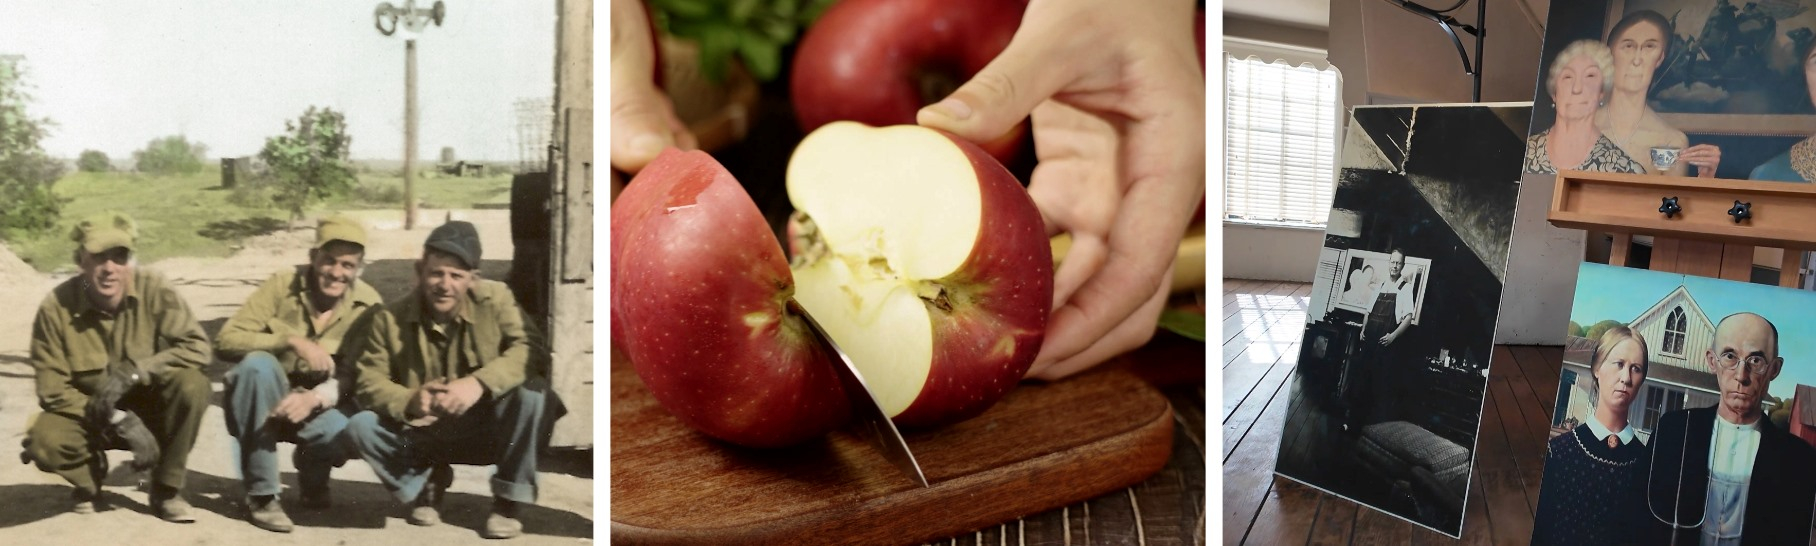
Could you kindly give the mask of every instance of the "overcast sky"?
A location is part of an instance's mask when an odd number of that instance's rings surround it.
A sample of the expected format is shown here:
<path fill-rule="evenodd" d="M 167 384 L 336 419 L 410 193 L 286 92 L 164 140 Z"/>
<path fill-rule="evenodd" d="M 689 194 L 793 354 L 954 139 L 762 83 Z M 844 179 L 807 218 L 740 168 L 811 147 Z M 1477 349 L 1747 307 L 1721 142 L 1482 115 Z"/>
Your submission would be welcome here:
<path fill-rule="evenodd" d="M 0 55 L 22 55 L 35 100 L 27 111 L 56 123 L 44 145 L 51 155 L 72 158 L 85 149 L 99 149 L 114 158 L 126 158 L 154 138 L 181 133 L 208 145 L 210 158 L 256 154 L 267 137 L 282 133 L 285 120 L 297 118 L 311 104 L 344 111 L 353 138 L 351 154 L 358 159 L 401 159 L 403 155 L 404 103 L 404 42 L 399 36 L 384 36 L 374 27 L 374 0 L 186 0 L 182 2 L 105 2 L 97 0 L 4 0 L 0 2 Z M 491 1 L 447 0 L 447 16 L 441 27 L 430 26 L 417 41 L 420 161 L 436 161 L 443 146 L 452 146 L 461 159 L 518 160 L 516 100 L 553 98 L 555 0 Z"/>
<path fill-rule="evenodd" d="M 1580 268 L 1571 319 L 1586 329 L 1600 320 L 1631 321 L 1680 286 L 1684 286 L 1712 323 L 1736 312 L 1754 312 L 1773 322 L 1781 334 L 1779 352 L 1784 359 L 1784 371 L 1769 387 L 1770 394 L 1789 400 L 1794 396 L 1796 384 L 1816 385 L 1816 338 L 1797 334 L 1816 330 L 1816 293 L 1801 290 L 1589 263 L 1584 263 Z M 1706 348 L 1689 347 L 1699 355 Z"/>

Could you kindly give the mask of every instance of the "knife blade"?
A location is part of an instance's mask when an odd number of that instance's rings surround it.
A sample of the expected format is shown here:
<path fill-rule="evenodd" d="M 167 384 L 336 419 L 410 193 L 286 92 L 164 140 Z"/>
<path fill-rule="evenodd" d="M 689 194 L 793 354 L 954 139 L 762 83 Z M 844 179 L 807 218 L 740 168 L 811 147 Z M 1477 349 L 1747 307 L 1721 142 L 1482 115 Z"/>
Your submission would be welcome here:
<path fill-rule="evenodd" d="M 842 350 L 817 320 L 797 301 L 791 298 L 788 303 L 789 309 L 799 314 L 838 360 L 833 366 L 849 401 L 854 417 L 859 421 L 859 426 L 886 459 L 922 487 L 930 486 L 916 459 L 898 430 L 882 409 L 847 353 Z"/>

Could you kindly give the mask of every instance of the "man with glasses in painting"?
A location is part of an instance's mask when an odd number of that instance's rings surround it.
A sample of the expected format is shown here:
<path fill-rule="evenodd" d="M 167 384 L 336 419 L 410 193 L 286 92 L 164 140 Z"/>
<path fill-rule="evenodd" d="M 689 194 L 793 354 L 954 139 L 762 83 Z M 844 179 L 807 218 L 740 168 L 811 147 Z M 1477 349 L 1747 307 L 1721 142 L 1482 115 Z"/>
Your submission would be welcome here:
<path fill-rule="evenodd" d="M 1772 323 L 1758 314 L 1742 312 L 1723 318 L 1716 327 L 1712 346 L 1704 353 L 1709 369 L 1716 376 L 1720 399 L 1714 407 L 1679 410 L 1662 415 L 1651 439 L 1652 455 L 1647 502 L 1658 535 L 1645 543 L 1722 545 L 1804 544 L 1811 534 L 1811 514 L 1816 502 L 1816 449 L 1771 423 L 1762 410 L 1761 400 L 1785 363 L 1778 353 L 1778 331 Z"/>
<path fill-rule="evenodd" d="M 71 233 L 80 273 L 55 287 L 39 306 L 33 328 L 30 351 L 41 413 L 31 417 L 22 457 L 42 470 L 59 475 L 74 486 L 74 513 L 88 513 L 107 508 L 99 486 L 108 472 L 104 449 L 131 449 L 134 470 L 151 469 L 149 502 L 151 513 L 168 522 L 194 522 L 191 507 L 181 495 L 187 476 L 187 458 L 195 443 L 211 394 L 210 380 L 199 371 L 209 362 L 209 341 L 185 302 L 162 276 L 135 264 L 136 225 L 128 216 L 105 213 L 80 222 Z"/>

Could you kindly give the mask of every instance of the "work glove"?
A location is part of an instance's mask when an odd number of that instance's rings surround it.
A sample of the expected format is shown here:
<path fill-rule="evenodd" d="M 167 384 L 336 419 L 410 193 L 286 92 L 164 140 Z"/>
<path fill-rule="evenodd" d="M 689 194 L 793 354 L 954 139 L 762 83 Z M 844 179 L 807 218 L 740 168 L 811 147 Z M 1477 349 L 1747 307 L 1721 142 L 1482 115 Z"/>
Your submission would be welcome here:
<path fill-rule="evenodd" d="M 116 446 L 123 445 L 133 453 L 133 459 L 129 466 L 135 471 L 145 471 L 155 466 L 160 455 L 160 450 L 156 439 L 136 414 L 128 411 L 120 421 L 107 427 L 106 434 L 111 444 Z"/>
<path fill-rule="evenodd" d="M 105 429 L 110 423 L 114 410 L 121 399 L 140 383 L 143 374 L 135 365 L 122 361 L 116 361 L 107 366 L 100 386 L 91 396 L 86 409 L 86 417 L 89 425 L 95 430 Z"/>

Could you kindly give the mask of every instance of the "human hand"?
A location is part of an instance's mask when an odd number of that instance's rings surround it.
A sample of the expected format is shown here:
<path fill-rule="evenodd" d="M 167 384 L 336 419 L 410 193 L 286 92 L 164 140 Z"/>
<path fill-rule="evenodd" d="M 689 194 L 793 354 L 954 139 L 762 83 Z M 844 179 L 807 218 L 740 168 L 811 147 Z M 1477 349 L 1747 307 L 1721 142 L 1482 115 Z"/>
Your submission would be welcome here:
<path fill-rule="evenodd" d="M 1379 344 L 1383 346 L 1387 346 L 1392 344 L 1397 337 L 1397 333 L 1391 333 L 1391 332 L 1379 338 Z"/>
<path fill-rule="evenodd" d="M 1710 178 L 1714 177 L 1721 158 L 1721 152 L 1719 147 L 1709 144 L 1699 144 L 1683 149 L 1679 154 L 1678 161 L 1695 167 L 1697 177 Z"/>
<path fill-rule="evenodd" d="M 311 340 L 300 336 L 294 336 L 289 339 L 289 344 L 294 353 L 306 363 L 309 372 L 325 375 L 332 374 L 335 368 L 335 363 L 332 356 L 318 344 Z"/>
<path fill-rule="evenodd" d="M 302 391 L 289 394 L 268 414 L 266 418 L 294 424 L 299 424 L 306 420 L 316 412 L 327 407 L 324 401 L 312 391 Z"/>
<path fill-rule="evenodd" d="M 450 416 L 458 416 L 463 414 L 471 408 L 484 394 L 483 385 L 471 376 L 443 383 L 431 389 L 434 394 L 433 400 L 434 408 L 438 414 Z"/>
<path fill-rule="evenodd" d="M 91 396 L 85 411 L 86 420 L 93 430 L 104 430 L 109 426 L 117 405 L 121 399 L 141 382 L 143 375 L 135 365 L 122 361 L 116 361 L 106 366 L 101 384 Z"/>
<path fill-rule="evenodd" d="M 405 405 L 405 416 L 409 423 L 416 426 L 425 426 L 434 422 L 437 417 L 432 413 L 435 394 L 445 380 L 437 379 L 418 387 L 411 395 L 411 400 Z"/>
<path fill-rule="evenodd" d="M 611 139 L 610 163 L 614 169 L 634 174 L 650 162 L 663 150 L 671 146 L 689 150 L 697 147 L 697 142 L 675 113 L 671 101 L 652 78 L 656 64 L 656 42 L 642 0 L 611 0 Z"/>
<path fill-rule="evenodd" d="M 1198 63 L 1193 32 L 1194 4 L 1160 0 L 1119 3 L 1090 0 L 1032 0 L 1015 37 L 997 58 L 941 103 L 922 109 L 916 119 L 921 125 L 947 130 L 974 142 L 985 142 L 1004 134 L 1031 113 L 1038 161 L 1028 188 L 1047 225 L 1048 234 L 1071 233 L 1072 247 L 1055 273 L 1053 311 L 1041 349 L 1028 373 L 1029 377 L 1052 380 L 1076 373 L 1145 343 L 1152 337 L 1171 282 L 1171 264 L 1187 225 L 1204 192 L 1204 76 Z"/>

